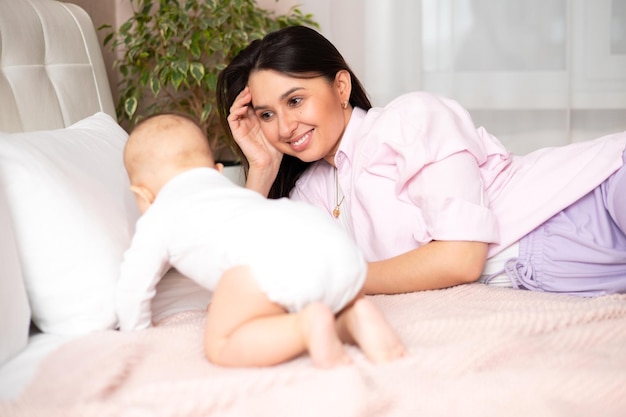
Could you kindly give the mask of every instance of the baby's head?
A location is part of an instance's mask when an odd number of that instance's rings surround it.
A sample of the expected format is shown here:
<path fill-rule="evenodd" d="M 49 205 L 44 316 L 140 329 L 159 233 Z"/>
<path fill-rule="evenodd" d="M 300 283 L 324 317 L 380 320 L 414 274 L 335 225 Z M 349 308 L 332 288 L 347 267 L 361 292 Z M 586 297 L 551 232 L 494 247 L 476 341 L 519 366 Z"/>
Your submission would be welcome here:
<path fill-rule="evenodd" d="M 131 184 L 131 189 L 135 195 L 141 211 L 145 211 L 165 184 L 176 175 L 193 168 L 204 167 L 215 168 L 221 171 L 221 165 L 215 163 L 207 138 L 201 128 L 189 117 L 176 114 L 165 113 L 151 116 L 143 120 L 135 126 L 128 139 L 124 151 L 124 162 Z"/>

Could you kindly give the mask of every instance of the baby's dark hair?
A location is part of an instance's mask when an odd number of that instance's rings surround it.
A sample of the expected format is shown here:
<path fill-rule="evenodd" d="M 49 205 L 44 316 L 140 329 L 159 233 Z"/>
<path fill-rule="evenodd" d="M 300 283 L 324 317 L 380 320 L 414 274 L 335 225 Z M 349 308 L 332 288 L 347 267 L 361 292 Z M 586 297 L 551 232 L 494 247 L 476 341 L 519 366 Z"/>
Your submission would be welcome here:
<path fill-rule="evenodd" d="M 352 106 L 368 110 L 372 107 L 366 92 L 362 85 L 334 45 L 318 32 L 305 26 L 290 26 L 268 34 L 262 39 L 254 41 L 238 54 L 232 61 L 219 75 L 217 85 L 217 101 L 221 122 L 228 135 L 232 146 L 240 156 L 247 174 L 248 164 L 240 148 L 233 139 L 227 119 L 231 107 L 237 96 L 247 85 L 251 72 L 259 70 L 272 70 L 298 78 L 309 78 L 322 77 L 333 83 L 338 71 L 345 70 L 351 75 L 352 90 L 349 101 Z M 288 197 L 299 176 L 312 164 L 284 154 L 277 177 L 269 193 L 270 198 Z"/>

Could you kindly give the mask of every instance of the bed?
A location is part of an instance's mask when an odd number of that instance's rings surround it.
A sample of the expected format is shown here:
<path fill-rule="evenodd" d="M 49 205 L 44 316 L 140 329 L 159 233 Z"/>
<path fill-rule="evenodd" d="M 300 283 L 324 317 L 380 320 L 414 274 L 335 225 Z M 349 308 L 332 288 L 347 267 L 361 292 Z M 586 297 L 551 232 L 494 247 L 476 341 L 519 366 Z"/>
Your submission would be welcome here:
<path fill-rule="evenodd" d="M 0 416 L 247 416 L 254 415 L 343 416 L 626 416 L 626 296 L 617 295 L 589 298 L 526 292 L 475 283 L 442 290 L 370 298 L 380 307 L 410 349 L 408 357 L 385 365 L 371 365 L 357 348 L 347 347 L 354 364 L 327 370 L 315 369 L 306 355 L 272 368 L 223 368 L 207 363 L 202 351 L 202 326 L 210 295 L 173 270 L 161 281 L 152 308 L 156 326 L 137 333 L 116 332 L 113 296 L 121 256 L 129 242 L 138 215 L 121 162 L 121 150 L 127 134 L 116 122 L 112 96 L 94 27 L 85 12 L 77 6 L 53 0 L 0 0 Z"/>

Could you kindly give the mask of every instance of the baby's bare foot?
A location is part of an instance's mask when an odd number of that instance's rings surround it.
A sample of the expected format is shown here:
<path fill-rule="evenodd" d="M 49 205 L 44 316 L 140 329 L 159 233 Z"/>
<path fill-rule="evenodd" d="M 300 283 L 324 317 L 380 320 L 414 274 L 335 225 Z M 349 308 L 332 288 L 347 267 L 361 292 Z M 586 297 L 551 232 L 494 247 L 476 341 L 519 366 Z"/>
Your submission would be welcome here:
<path fill-rule="evenodd" d="M 319 303 L 314 303 L 309 305 L 301 311 L 301 323 L 309 353 L 315 366 L 322 368 L 329 368 L 340 365 L 349 364 L 352 362 L 344 348 L 336 333 L 334 313 L 326 305 Z"/>
<path fill-rule="evenodd" d="M 346 311 L 345 323 L 349 332 L 354 340 L 360 347 L 368 358 L 375 363 L 379 363 L 388 362 L 402 357 L 406 355 L 407 351 L 402 341 L 386 320 L 378 308 L 374 305 L 372 301 L 366 298 L 358 298 L 350 309 Z"/>

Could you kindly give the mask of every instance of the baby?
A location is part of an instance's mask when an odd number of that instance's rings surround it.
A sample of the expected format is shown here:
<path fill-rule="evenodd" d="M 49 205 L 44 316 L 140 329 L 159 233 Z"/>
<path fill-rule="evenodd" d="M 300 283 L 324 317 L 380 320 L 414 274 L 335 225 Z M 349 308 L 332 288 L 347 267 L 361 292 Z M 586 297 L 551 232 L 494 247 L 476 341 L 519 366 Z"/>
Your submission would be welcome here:
<path fill-rule="evenodd" d="M 373 363 L 389 362 L 406 354 L 405 346 L 374 304 L 363 296 L 362 288 L 367 270 L 367 264 L 352 240 L 319 209 L 286 199 L 270 200 L 255 192 L 235 185 L 221 174 L 222 166 L 215 163 L 204 133 L 195 122 L 184 116 L 163 113 L 143 120 L 131 133 L 124 151 L 124 162 L 142 217 L 138 220 L 131 246 L 124 255 L 117 295 L 117 309 L 120 331 L 145 329 L 151 325 L 151 303 L 157 283 L 171 266 L 212 292 L 212 299 L 207 312 L 204 341 L 206 357 L 213 363 L 224 366 L 269 366 L 283 362 L 308 352 L 315 366 L 331 367 L 352 362 L 342 343 L 355 343 Z"/>

